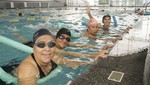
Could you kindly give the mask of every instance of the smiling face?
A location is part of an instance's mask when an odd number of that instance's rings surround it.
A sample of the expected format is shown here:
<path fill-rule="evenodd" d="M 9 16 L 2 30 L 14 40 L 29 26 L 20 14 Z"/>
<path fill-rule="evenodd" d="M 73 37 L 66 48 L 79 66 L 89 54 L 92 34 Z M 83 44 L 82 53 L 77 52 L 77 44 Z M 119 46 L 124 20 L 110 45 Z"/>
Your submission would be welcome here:
<path fill-rule="evenodd" d="M 56 38 L 56 46 L 59 48 L 63 48 L 67 46 L 70 41 L 71 36 L 70 38 L 70 36 L 65 34 L 62 34 Z"/>
<path fill-rule="evenodd" d="M 93 18 L 94 19 L 89 19 L 88 22 L 88 28 L 87 33 L 89 34 L 96 35 L 97 34 L 99 29 L 98 29 L 100 25 L 97 21 L 97 20 Z"/>
<path fill-rule="evenodd" d="M 34 55 L 36 56 L 36 60 L 39 62 L 44 63 L 49 63 L 54 56 L 55 52 L 55 46 L 53 37 L 52 37 L 48 35 L 44 35 L 40 37 L 39 37 L 36 41 L 33 47 Z M 40 42 L 40 45 L 43 41 L 45 43 L 44 46 L 39 45 Z"/>
<path fill-rule="evenodd" d="M 99 28 L 99 24 L 95 23 L 97 24 L 93 24 L 88 27 L 88 33 L 93 34 L 91 35 L 96 35 L 98 32 Z"/>
<path fill-rule="evenodd" d="M 109 16 L 105 16 L 103 19 L 104 28 L 105 27 L 109 27 L 111 22 L 111 18 Z"/>

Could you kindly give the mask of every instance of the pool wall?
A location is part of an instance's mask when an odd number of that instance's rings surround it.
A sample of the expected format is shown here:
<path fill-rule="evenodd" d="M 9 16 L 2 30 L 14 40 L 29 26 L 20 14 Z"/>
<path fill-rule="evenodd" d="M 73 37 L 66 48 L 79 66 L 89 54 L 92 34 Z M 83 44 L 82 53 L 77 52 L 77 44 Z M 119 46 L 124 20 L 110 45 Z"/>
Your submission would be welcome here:
<path fill-rule="evenodd" d="M 0 8 L 10 9 L 19 8 L 19 9 L 26 8 L 39 8 L 37 7 L 42 8 L 46 8 L 50 6 L 64 6 L 65 0 L 58 0 L 60 1 L 56 0 L 50 0 L 52 1 L 48 0 L 13 0 L 9 1 L 1 0 L 0 3 Z"/>

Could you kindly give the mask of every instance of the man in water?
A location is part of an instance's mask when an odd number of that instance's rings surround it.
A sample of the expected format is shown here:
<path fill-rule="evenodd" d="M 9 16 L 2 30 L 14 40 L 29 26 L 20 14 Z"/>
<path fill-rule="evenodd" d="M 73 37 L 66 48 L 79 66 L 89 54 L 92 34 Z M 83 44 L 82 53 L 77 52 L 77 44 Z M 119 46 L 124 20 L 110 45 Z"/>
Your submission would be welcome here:
<path fill-rule="evenodd" d="M 105 58 L 107 56 L 108 52 L 109 51 L 104 48 L 108 48 L 111 46 L 107 45 L 103 48 L 99 52 L 91 54 L 86 53 L 86 54 L 74 52 L 66 51 L 60 49 L 67 47 L 66 46 L 82 47 L 93 48 L 95 47 L 97 50 L 98 48 L 97 49 L 96 47 L 89 44 L 86 44 L 82 45 L 72 42 L 70 42 L 71 38 L 71 31 L 70 33 L 69 29 L 63 28 L 59 30 L 56 35 L 56 41 L 55 39 L 56 43 L 56 48 L 57 46 L 56 52 L 60 54 L 68 55 L 78 57 L 87 57 L 96 58 L 101 57 Z"/>

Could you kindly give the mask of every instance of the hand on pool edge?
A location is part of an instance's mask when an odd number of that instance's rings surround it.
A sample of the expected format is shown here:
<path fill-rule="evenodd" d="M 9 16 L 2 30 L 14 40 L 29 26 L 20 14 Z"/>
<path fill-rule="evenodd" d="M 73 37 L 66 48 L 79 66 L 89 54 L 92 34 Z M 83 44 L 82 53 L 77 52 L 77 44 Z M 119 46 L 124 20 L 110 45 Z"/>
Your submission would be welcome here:
<path fill-rule="evenodd" d="M 68 66 L 67 64 L 67 67 L 71 67 L 73 69 L 77 69 L 78 67 L 87 65 L 92 63 L 92 61 L 73 61 L 72 59 L 72 64 L 71 62 Z"/>
<path fill-rule="evenodd" d="M 99 52 L 98 52 L 95 57 L 94 59 L 97 60 L 99 58 L 106 58 L 109 53 L 109 51 L 107 50 L 103 50 Z"/>
<path fill-rule="evenodd" d="M 68 81 L 66 85 L 71 85 L 72 81 L 70 81 L 72 80 Z"/>

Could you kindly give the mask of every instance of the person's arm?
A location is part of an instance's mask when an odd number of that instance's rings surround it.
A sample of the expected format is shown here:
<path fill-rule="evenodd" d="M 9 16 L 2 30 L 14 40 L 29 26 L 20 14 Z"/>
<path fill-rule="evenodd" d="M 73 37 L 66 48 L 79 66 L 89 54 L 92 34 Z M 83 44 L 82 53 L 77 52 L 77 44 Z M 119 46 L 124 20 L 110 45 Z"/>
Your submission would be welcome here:
<path fill-rule="evenodd" d="M 87 47 L 97 49 L 99 48 L 90 44 L 80 44 L 72 42 L 70 42 L 69 41 L 68 46 L 79 47 Z"/>
<path fill-rule="evenodd" d="M 106 54 L 110 53 L 106 50 L 102 50 L 96 53 L 88 54 L 79 53 L 75 52 L 66 52 L 64 53 L 71 56 L 80 57 L 86 57 L 95 58 L 100 57 L 105 58 L 107 55 Z"/>
<path fill-rule="evenodd" d="M 88 3 L 86 11 L 90 19 L 93 19 L 93 17 L 90 12 L 91 10 L 90 5 Z"/>
<path fill-rule="evenodd" d="M 97 37 L 92 35 L 88 33 L 85 33 L 85 36 L 89 38 L 96 39 L 97 39 Z"/>
<path fill-rule="evenodd" d="M 66 51 L 58 49 L 57 49 L 56 53 L 60 55 L 64 55 L 77 57 L 82 57 L 80 56 L 85 57 L 91 57 L 91 55 L 89 56 L 88 54 L 84 54 L 75 52 Z"/>
<path fill-rule="evenodd" d="M 107 49 L 105 50 L 100 51 L 96 53 L 90 54 L 86 54 L 74 52 L 66 51 L 58 49 L 57 48 L 57 52 L 56 50 L 57 54 L 64 55 L 68 55 L 66 56 L 70 55 L 68 56 L 81 57 L 88 57 L 95 58 L 100 57 L 104 58 L 108 55 L 105 54 L 109 54 L 108 53 Z"/>
<path fill-rule="evenodd" d="M 123 33 L 123 34 L 128 33 L 129 35 L 129 32 L 130 28 L 126 28 Z"/>
<path fill-rule="evenodd" d="M 100 40 L 104 40 L 106 42 L 110 41 L 114 43 L 116 43 L 117 40 L 122 40 L 122 37 L 112 38 L 113 39 L 101 38 L 97 37 L 87 33 L 84 35 L 90 38 Z"/>
<path fill-rule="evenodd" d="M 29 62 L 24 62 L 23 64 L 22 62 L 20 66 L 19 66 L 17 70 L 18 84 L 21 85 L 36 85 L 36 83 L 37 77 L 36 77 L 38 73 L 34 65 Z"/>
<path fill-rule="evenodd" d="M 110 48 L 114 47 L 114 44 L 107 44 L 101 48 L 103 49 L 101 50 L 108 50 Z"/>
<path fill-rule="evenodd" d="M 100 29 L 99 28 L 98 33 L 104 33 L 104 30 Z"/>
<path fill-rule="evenodd" d="M 31 41 L 27 41 L 29 42 L 25 42 L 22 44 L 29 46 L 29 47 L 33 47 L 33 42 Z"/>
<path fill-rule="evenodd" d="M 28 41 L 24 36 L 16 32 L 15 33 L 11 33 L 24 43 L 27 43 Z"/>
<path fill-rule="evenodd" d="M 74 69 L 78 68 L 80 66 L 86 65 L 92 62 L 86 61 L 78 61 L 72 60 L 64 57 L 58 56 L 60 55 L 55 55 L 52 60 L 59 65 L 64 65 L 68 67 L 72 67 Z"/>
<path fill-rule="evenodd" d="M 106 40 L 107 41 L 109 39 L 100 38 L 87 33 L 86 32 L 85 36 L 89 37 L 89 38 L 101 40 Z"/>

